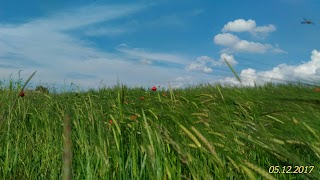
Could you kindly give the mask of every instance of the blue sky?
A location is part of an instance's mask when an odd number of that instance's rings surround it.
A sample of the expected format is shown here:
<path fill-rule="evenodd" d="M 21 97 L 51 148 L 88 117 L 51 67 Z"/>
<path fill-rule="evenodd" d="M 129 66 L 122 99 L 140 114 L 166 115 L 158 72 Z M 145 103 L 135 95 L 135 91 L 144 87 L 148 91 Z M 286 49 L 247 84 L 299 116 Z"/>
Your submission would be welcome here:
<path fill-rule="evenodd" d="M 154 85 L 167 87 L 169 82 L 174 87 L 182 87 L 203 82 L 210 83 L 218 82 L 235 85 L 239 84 L 226 64 L 224 58 L 232 65 L 240 76 L 244 85 L 262 84 L 269 81 L 280 82 L 303 80 L 310 82 L 320 82 L 320 11 L 320 2 L 316 0 L 279 0 L 257 1 L 251 0 L 241 1 L 235 0 L 215 1 L 175 0 L 177 1 L 163 0 L 154 1 L 146 0 L 113 2 L 100 0 L 73 0 L 68 1 L 56 0 L 31 0 L 22 2 L 15 0 L 5 2 L 0 0 L 0 77 L 5 80 L 9 77 L 18 78 L 18 73 L 21 69 L 21 76 L 25 79 L 36 69 L 37 73 L 32 81 L 33 84 L 46 83 L 60 85 L 74 83 L 85 89 L 103 86 L 113 86 L 119 81 L 130 86 L 139 86 L 150 87 Z M 315 24 L 300 24 L 304 17 L 313 21 Z"/>

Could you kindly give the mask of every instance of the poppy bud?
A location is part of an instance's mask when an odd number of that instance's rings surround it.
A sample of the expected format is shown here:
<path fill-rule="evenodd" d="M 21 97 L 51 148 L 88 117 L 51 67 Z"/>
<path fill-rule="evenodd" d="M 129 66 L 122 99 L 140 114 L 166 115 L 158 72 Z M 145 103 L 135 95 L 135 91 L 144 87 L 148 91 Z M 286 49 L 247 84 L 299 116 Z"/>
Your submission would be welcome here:
<path fill-rule="evenodd" d="M 25 94 L 22 90 L 19 94 L 20 97 L 24 97 L 25 95 Z"/>
<path fill-rule="evenodd" d="M 151 89 L 152 91 L 156 91 L 157 89 L 154 85 Z"/>

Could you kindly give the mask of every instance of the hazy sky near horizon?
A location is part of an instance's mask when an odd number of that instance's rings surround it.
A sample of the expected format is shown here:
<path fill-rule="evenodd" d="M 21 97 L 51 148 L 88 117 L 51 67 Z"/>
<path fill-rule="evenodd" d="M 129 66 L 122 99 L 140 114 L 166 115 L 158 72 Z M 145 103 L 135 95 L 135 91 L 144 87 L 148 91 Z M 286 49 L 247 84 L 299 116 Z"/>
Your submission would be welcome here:
<path fill-rule="evenodd" d="M 190 0 L 178 1 L 163 0 L 153 1 L 149 0 L 125 1 L 117 4 L 113 1 L 93 0 L 52 0 L 6 1 L 0 0 L 0 79 L 8 79 L 11 74 L 13 78 L 18 78 L 18 73 L 21 69 L 21 77 L 26 79 L 33 71 L 37 70 L 32 84 L 45 83 L 60 85 L 74 83 L 79 85 L 83 88 L 94 88 L 105 85 L 112 86 L 119 81 L 130 86 L 139 86 L 150 87 L 156 85 L 167 86 L 169 82 L 174 87 L 181 87 L 198 83 L 207 83 L 218 82 L 232 84 L 238 84 L 231 71 L 223 60 L 225 59 L 233 66 L 245 85 L 250 85 L 273 81 L 281 82 L 303 80 L 310 82 L 318 82 L 320 78 L 320 1 L 314 0 L 266 0 L 262 1 L 248 0 L 243 1 L 233 0 L 218 1 L 206 0 L 200 1 Z M 305 18 L 312 20 L 315 24 L 300 24 Z"/>

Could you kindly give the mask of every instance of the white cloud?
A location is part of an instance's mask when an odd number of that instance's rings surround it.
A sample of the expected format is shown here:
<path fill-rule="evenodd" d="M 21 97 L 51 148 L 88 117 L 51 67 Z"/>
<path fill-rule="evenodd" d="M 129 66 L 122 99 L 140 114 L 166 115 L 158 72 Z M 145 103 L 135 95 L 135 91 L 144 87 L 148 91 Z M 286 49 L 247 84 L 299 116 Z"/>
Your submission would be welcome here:
<path fill-rule="evenodd" d="M 206 73 L 211 73 L 213 71 L 212 68 L 208 67 L 209 63 L 214 63 L 214 60 L 207 56 L 201 56 L 196 59 L 196 62 L 194 62 L 190 64 L 186 67 L 187 70 L 192 71 L 200 71 Z"/>
<path fill-rule="evenodd" d="M 270 33 L 276 31 L 276 27 L 275 26 L 271 24 L 262 26 L 256 26 L 256 22 L 255 21 L 251 19 L 247 20 L 241 19 L 236 19 L 238 20 L 228 22 L 224 27 L 223 26 L 222 32 L 249 32 L 256 36 L 260 35 L 267 36 L 269 32 Z"/>
<path fill-rule="evenodd" d="M 222 32 L 240 32 L 251 31 L 256 27 L 256 23 L 255 21 L 250 19 L 246 21 L 247 20 L 241 19 L 236 19 L 238 20 L 228 22 L 224 27 L 223 26 Z"/>
<path fill-rule="evenodd" d="M 170 63 L 174 63 L 184 65 L 187 59 L 187 58 L 182 56 L 182 55 L 166 53 L 152 52 L 148 52 L 145 50 L 141 48 L 129 48 L 129 46 L 125 45 L 120 45 L 122 46 L 118 46 L 117 50 L 131 57 L 132 58 L 146 59 L 151 60 L 160 61 Z"/>
<path fill-rule="evenodd" d="M 12 59 L 10 63 L 18 67 L 20 66 L 21 62 L 28 63 L 30 67 L 36 64 L 51 71 L 52 69 L 67 70 L 67 67 L 72 67 L 80 61 L 85 61 L 93 57 L 105 57 L 112 58 L 113 54 L 102 52 L 90 46 L 91 44 L 67 33 L 66 31 L 80 28 L 84 26 L 95 25 L 96 23 L 103 22 L 124 17 L 126 15 L 135 13 L 145 7 L 131 6 L 98 6 L 100 7 L 91 6 L 87 7 L 82 7 L 58 13 L 51 16 L 32 20 L 23 24 L 7 25 L 0 26 L 0 46 L 6 47 L 4 51 L 0 54 L 3 57 L 10 57 Z M 64 67 L 60 65 L 65 64 Z"/>
<path fill-rule="evenodd" d="M 69 32 L 69 30 L 88 30 L 100 23 L 118 19 L 142 11 L 145 7 L 144 5 L 138 6 L 122 5 L 120 6 L 93 6 L 76 8 L 44 17 L 31 20 L 22 24 L 0 24 L 0 55 L 1 59 L 0 68 L 0 77 L 7 78 L 13 72 L 13 77 L 17 77 L 18 71 L 22 69 L 21 75 L 25 80 L 34 70 L 38 70 L 35 76 L 32 80 L 32 83 L 45 82 L 57 84 L 62 84 L 65 82 L 69 85 L 71 81 L 85 88 L 99 86 L 101 80 L 109 85 L 113 85 L 117 83 L 117 77 L 123 83 L 133 86 L 149 86 L 158 83 L 166 84 L 169 79 L 173 79 L 179 76 L 187 76 L 188 72 L 183 69 L 175 69 L 175 71 L 168 71 L 168 67 L 149 65 L 150 66 L 141 65 L 141 63 L 149 64 L 155 62 L 160 62 L 166 64 L 176 64 L 184 66 L 187 58 L 178 54 L 155 52 L 150 52 L 140 49 L 131 49 L 125 44 L 118 46 L 116 51 L 102 51 L 93 47 L 91 41 L 86 41 L 75 35 Z M 99 32 L 92 32 L 95 33 L 107 33 L 102 30 Z M 132 58 L 136 58 L 137 62 L 133 62 Z"/>
<path fill-rule="evenodd" d="M 234 58 L 234 56 L 226 53 L 222 53 L 220 56 L 220 60 L 218 60 L 222 63 L 220 64 L 224 64 L 225 63 L 224 58 L 227 62 L 228 61 L 229 64 L 233 66 L 238 64 L 238 63 Z"/>
<path fill-rule="evenodd" d="M 242 70 L 240 76 L 243 80 L 244 79 L 246 80 L 242 83 L 245 85 L 250 86 L 254 86 L 254 82 L 255 82 L 257 78 L 256 75 L 256 70 L 249 68 L 248 69 Z"/>
<path fill-rule="evenodd" d="M 276 31 L 276 27 L 274 25 L 270 24 L 265 26 L 260 26 L 253 29 L 252 32 L 257 33 L 267 33 L 271 32 Z"/>
<path fill-rule="evenodd" d="M 268 71 L 262 71 L 258 72 L 254 69 L 249 68 L 242 70 L 240 74 L 240 78 L 242 81 L 243 85 L 251 86 L 255 83 L 259 85 L 263 84 L 267 82 L 283 83 L 288 82 L 294 82 L 299 81 L 311 83 L 320 82 L 320 52 L 314 49 L 311 53 L 311 60 L 307 62 L 295 66 L 291 65 L 281 64 Z M 228 77 L 218 81 L 225 84 L 240 85 L 240 83 L 236 79 L 232 77 Z"/>
<path fill-rule="evenodd" d="M 172 88 L 182 88 L 186 86 L 191 85 L 194 83 L 195 79 L 190 76 L 179 76 L 175 78 L 170 82 L 171 89 Z"/>
<path fill-rule="evenodd" d="M 235 35 L 228 33 L 225 33 L 221 34 L 217 34 L 214 38 L 214 43 L 218 45 L 227 46 L 232 46 L 237 43 L 241 41 L 240 38 Z"/>
<path fill-rule="evenodd" d="M 228 48 L 227 51 L 245 52 L 250 53 L 265 53 L 269 51 L 272 52 L 280 53 L 284 52 L 284 51 L 278 48 L 276 48 L 269 44 L 263 44 L 261 43 L 244 40 L 242 40 L 238 37 L 235 35 L 228 33 L 224 33 L 220 34 L 217 34 L 213 39 L 214 43 L 218 45 L 224 46 Z"/>
<path fill-rule="evenodd" d="M 240 52 L 258 53 L 266 53 L 267 51 L 268 50 L 273 48 L 272 45 L 268 44 L 263 44 L 255 42 L 251 42 L 244 40 L 242 40 L 234 44 L 233 49 Z"/>
<path fill-rule="evenodd" d="M 237 63 L 237 62 L 232 55 L 226 53 L 222 53 L 220 56 L 220 58 L 218 61 L 211 58 L 207 56 L 201 56 L 196 59 L 196 61 L 186 66 L 186 70 L 191 71 L 198 71 L 206 73 L 210 73 L 213 72 L 213 67 L 222 66 L 226 65 L 224 59 L 228 61 L 231 65 L 236 65 Z"/>
<path fill-rule="evenodd" d="M 265 53 L 269 52 L 278 53 L 287 53 L 278 47 L 278 44 L 275 48 L 270 44 L 265 44 L 241 39 L 237 36 L 227 32 L 248 32 L 257 37 L 262 38 L 266 37 L 269 33 L 275 31 L 276 27 L 271 24 L 263 26 L 256 26 L 256 21 L 249 19 L 250 20 L 238 19 L 237 20 L 228 22 L 221 30 L 223 33 L 215 35 L 213 39 L 215 44 L 227 47 L 221 51 L 231 53 L 236 52 L 259 53 Z"/>
<path fill-rule="evenodd" d="M 140 5 L 102 5 L 98 6 L 94 5 L 89 5 L 77 8 L 71 9 L 67 9 L 63 11 L 58 12 L 52 15 L 47 18 L 42 18 L 38 19 L 26 24 L 26 27 L 37 25 L 37 28 L 44 30 L 58 30 L 62 31 L 84 27 L 90 25 L 94 25 L 98 23 L 109 21 L 120 18 L 125 17 L 130 14 L 133 14 L 141 11 L 150 5 L 144 5 L 138 4 Z"/>
<path fill-rule="evenodd" d="M 276 47 L 274 47 L 271 51 L 275 53 L 287 53 L 287 51 L 281 49 Z"/>

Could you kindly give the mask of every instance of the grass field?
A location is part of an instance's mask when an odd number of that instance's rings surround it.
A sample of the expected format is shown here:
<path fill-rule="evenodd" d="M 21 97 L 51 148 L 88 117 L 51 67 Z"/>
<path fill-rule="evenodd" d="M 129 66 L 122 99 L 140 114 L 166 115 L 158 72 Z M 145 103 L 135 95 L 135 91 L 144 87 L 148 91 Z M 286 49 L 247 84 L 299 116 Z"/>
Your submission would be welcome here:
<path fill-rule="evenodd" d="M 24 97 L 16 98 L 20 87 L 3 87 L 0 96 L 1 123 L 0 128 L 0 179 L 90 179 L 281 179 L 320 179 L 320 94 L 313 91 L 312 87 L 291 84 L 281 85 L 268 84 L 260 87 L 229 87 L 202 85 L 182 89 L 166 90 L 159 88 L 155 91 L 138 88 L 128 88 L 124 85 L 119 85 L 112 88 L 102 88 L 98 91 L 54 93 L 25 93 Z"/>

